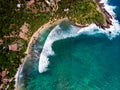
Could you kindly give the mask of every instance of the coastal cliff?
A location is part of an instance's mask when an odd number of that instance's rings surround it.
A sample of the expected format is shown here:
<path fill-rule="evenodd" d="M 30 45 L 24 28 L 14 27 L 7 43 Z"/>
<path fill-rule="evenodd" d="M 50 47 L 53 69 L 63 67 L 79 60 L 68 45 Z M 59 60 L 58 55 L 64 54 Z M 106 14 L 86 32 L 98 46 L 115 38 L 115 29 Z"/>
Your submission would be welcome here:
<path fill-rule="evenodd" d="M 111 20 L 113 17 L 106 11 L 104 7 L 104 3 L 100 3 L 100 0 L 94 0 L 94 1 L 97 5 L 98 6 L 98 10 L 102 13 L 106 22 L 104 22 L 106 23 L 100 26 L 100 27 L 104 29 L 105 28 L 110 28 L 110 25 L 112 25 L 112 21 Z"/>

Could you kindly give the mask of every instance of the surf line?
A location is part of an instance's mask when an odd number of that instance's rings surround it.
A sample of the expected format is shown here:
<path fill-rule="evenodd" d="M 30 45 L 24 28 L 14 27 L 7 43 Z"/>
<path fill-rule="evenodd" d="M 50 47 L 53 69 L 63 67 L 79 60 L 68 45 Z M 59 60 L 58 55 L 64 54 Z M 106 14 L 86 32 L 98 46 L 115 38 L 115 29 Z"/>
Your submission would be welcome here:
<path fill-rule="evenodd" d="M 67 20 L 66 21 L 69 19 L 65 17 L 66 18 L 61 18 L 54 21 L 50 21 L 39 28 L 32 36 L 29 43 L 28 42 L 28 46 L 25 52 L 26 56 L 26 57 L 21 59 L 22 63 L 19 67 L 15 76 L 15 86 L 14 84 L 15 89 L 13 90 L 19 90 L 20 88 L 20 84 L 19 86 L 20 82 L 20 78 L 22 77 L 22 73 L 21 75 L 23 68 L 23 67 L 25 63 L 31 54 L 31 48 L 33 47 L 31 47 L 35 42 L 37 39 L 39 35 L 40 34 L 45 30 L 53 26 L 57 25 L 63 21 Z"/>
<path fill-rule="evenodd" d="M 118 21 L 118 20 L 115 19 L 115 14 L 113 10 L 115 9 L 115 6 L 112 6 L 108 5 L 108 0 L 102 0 L 98 3 L 102 3 L 105 5 L 102 8 L 102 9 L 107 11 L 104 11 L 109 13 L 106 13 L 110 15 L 109 17 L 111 18 L 109 18 L 111 22 L 110 23 L 108 28 L 108 26 L 104 28 L 102 28 L 93 23 L 89 25 L 86 27 L 79 28 L 79 31 L 77 27 L 71 25 L 70 28 L 72 29 L 68 30 L 70 31 L 66 33 L 61 30 L 59 29 L 61 29 L 59 25 L 56 26 L 50 33 L 47 38 L 42 51 L 40 55 L 39 64 L 39 65 L 38 69 L 40 73 L 42 73 L 48 70 L 47 69 L 47 68 L 50 62 L 49 61 L 48 56 L 53 55 L 54 55 L 54 52 L 52 51 L 52 47 L 51 47 L 53 42 L 55 42 L 57 40 L 63 39 L 65 38 L 72 37 L 82 34 L 93 35 L 98 33 L 102 33 L 107 35 L 109 39 L 111 39 L 115 37 L 120 34 L 120 25 Z M 96 29 L 97 31 L 94 30 Z"/>

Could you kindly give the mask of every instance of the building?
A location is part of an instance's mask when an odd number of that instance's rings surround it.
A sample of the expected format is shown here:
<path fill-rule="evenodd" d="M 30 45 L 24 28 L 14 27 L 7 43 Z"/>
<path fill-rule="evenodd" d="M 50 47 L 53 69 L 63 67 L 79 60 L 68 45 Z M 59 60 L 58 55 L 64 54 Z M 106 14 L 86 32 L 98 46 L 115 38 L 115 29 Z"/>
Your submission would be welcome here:
<path fill-rule="evenodd" d="M 3 40 L 1 38 L 0 41 L 0 45 L 3 44 Z"/>
<path fill-rule="evenodd" d="M 9 50 L 13 51 L 17 51 L 18 49 L 18 44 L 16 43 L 12 44 L 11 44 L 7 47 L 9 47 Z"/>

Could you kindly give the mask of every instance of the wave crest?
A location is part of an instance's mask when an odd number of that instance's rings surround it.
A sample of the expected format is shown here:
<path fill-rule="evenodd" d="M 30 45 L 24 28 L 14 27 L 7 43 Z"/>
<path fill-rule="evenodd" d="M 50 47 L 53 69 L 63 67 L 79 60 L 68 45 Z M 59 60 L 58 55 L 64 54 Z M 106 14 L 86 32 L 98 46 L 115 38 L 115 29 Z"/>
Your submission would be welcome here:
<path fill-rule="evenodd" d="M 93 35 L 98 33 L 102 33 L 107 35 L 109 39 L 111 39 L 115 37 L 120 34 L 120 25 L 118 21 L 118 20 L 115 19 L 115 14 L 113 10 L 115 9 L 115 6 L 111 6 L 106 3 L 109 1 L 105 0 L 101 0 L 101 3 L 104 3 L 104 7 L 109 14 L 112 15 L 113 19 L 111 19 L 112 23 L 112 25 L 110 25 L 110 28 L 106 28 L 104 29 L 100 28 L 94 24 L 91 24 L 87 27 L 82 28 L 78 28 L 74 26 L 70 25 L 70 28 L 66 31 L 67 30 L 62 30 L 58 24 L 50 33 L 47 38 L 42 51 L 40 55 L 39 63 L 39 67 L 38 69 L 40 73 L 44 72 L 46 71 L 49 64 L 48 56 L 50 55 L 54 55 L 54 52 L 52 51 L 52 47 L 51 47 L 53 42 L 57 40 L 64 39 L 64 38 L 73 37 L 77 36 L 81 34 Z"/>

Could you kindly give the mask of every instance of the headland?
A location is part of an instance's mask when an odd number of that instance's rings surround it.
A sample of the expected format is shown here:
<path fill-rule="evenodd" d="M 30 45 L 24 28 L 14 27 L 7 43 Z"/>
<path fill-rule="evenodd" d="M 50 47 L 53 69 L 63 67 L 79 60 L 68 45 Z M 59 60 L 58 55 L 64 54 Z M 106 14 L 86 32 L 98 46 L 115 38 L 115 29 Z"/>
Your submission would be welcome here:
<path fill-rule="evenodd" d="M 105 10 L 104 5 L 104 3 L 100 3 L 100 0 L 79 0 L 81 1 L 75 0 L 35 0 L 29 0 L 31 1 L 26 0 L 22 1 L 23 0 L 16 0 L 14 1 L 7 2 L 5 1 L 1 2 L 2 6 L 1 11 L 0 10 L 1 15 L 0 19 L 1 19 L 0 27 L 1 31 L 0 36 L 0 55 L 1 53 L 0 59 L 1 57 L 0 62 L 4 62 L 5 63 L 0 63 L 1 67 L 0 76 L 5 76 L 1 78 L 1 84 L 0 89 L 8 88 L 12 90 L 13 90 L 14 86 L 14 81 L 16 71 L 17 73 L 17 69 L 23 62 L 24 61 L 20 60 L 30 53 L 31 44 L 33 44 L 37 38 L 41 31 L 52 26 L 52 25 L 56 25 L 65 20 L 66 19 L 70 21 L 73 24 L 81 28 L 89 26 L 92 23 L 94 23 L 101 28 L 109 28 L 112 23 L 111 19 L 114 18 Z M 27 28 L 28 28 L 26 33 L 26 30 L 21 30 L 21 28 L 24 24 L 26 29 Z M 21 32 L 24 37 L 20 37 Z M 8 72 L 4 74 L 6 75 L 1 75 L 4 73 L 2 72 Z M 8 7 L 4 7 L 5 3 Z M 11 5 L 8 4 L 11 3 Z"/>

